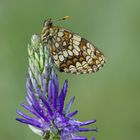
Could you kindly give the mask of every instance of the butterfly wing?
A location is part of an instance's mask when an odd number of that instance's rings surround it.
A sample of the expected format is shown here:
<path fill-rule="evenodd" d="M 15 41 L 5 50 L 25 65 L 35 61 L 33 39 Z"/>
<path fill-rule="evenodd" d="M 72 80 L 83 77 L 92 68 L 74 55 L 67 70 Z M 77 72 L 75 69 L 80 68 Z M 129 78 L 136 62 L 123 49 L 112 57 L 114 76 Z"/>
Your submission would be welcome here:
<path fill-rule="evenodd" d="M 52 59 L 56 67 L 62 72 L 72 73 L 77 74 L 89 73 L 98 71 L 104 64 L 105 62 L 105 58 L 102 52 L 98 49 L 95 46 L 85 39 L 76 34 L 69 31 L 65 29 L 57 27 L 54 27 L 56 29 L 57 28 L 57 32 L 53 35 L 49 41 L 49 48 Z"/>

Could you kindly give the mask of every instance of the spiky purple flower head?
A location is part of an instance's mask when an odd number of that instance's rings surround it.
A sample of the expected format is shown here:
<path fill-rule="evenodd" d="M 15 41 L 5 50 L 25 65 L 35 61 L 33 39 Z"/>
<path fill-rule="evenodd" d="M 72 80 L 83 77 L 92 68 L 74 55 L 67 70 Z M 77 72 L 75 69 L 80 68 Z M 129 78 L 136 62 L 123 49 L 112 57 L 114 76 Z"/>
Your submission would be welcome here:
<path fill-rule="evenodd" d="M 22 117 L 20 118 L 16 118 L 16 120 L 29 125 L 29 126 L 32 130 L 33 131 L 38 134 L 41 135 L 44 140 L 85 140 L 88 138 L 83 136 L 78 136 L 79 131 L 80 132 L 97 131 L 96 127 L 92 129 L 86 128 L 82 128 L 86 125 L 92 124 L 92 123 L 96 122 L 96 120 L 92 120 L 84 122 L 81 122 L 74 118 L 73 118 L 78 112 L 77 110 L 70 112 L 71 107 L 74 101 L 75 97 L 72 97 L 65 107 L 64 104 L 67 92 L 68 85 L 68 81 L 66 80 L 63 85 L 64 86 L 60 89 L 59 90 L 59 85 L 58 78 L 55 72 L 49 59 L 47 51 L 45 46 L 40 43 L 38 43 L 38 38 L 37 36 L 33 36 L 32 41 L 32 43 L 30 47 L 28 47 L 29 61 L 29 67 L 28 76 L 26 84 L 26 89 L 27 93 L 26 98 L 27 103 L 22 103 L 21 105 L 32 114 L 32 116 L 28 116 L 28 115 L 18 110 L 16 112 Z M 39 50 L 37 51 L 34 50 L 35 46 L 39 45 Z"/>

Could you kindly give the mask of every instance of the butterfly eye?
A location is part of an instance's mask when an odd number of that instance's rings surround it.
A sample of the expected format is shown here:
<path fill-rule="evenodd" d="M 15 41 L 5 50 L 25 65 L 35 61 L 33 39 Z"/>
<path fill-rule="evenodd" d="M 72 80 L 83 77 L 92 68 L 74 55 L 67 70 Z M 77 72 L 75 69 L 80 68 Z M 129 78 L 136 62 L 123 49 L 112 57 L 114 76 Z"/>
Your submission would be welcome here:
<path fill-rule="evenodd" d="M 52 19 L 51 18 L 46 20 L 45 20 L 43 24 L 43 27 L 48 27 L 52 26 Z"/>

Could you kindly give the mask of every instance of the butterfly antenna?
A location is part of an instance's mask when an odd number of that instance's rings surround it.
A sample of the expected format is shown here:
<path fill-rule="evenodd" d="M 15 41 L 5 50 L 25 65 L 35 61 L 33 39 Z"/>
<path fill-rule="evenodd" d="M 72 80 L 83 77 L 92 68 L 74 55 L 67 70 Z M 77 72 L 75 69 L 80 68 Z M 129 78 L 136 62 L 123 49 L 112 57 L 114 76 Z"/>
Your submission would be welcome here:
<path fill-rule="evenodd" d="M 65 17 L 58 19 L 52 21 L 57 21 L 66 20 L 70 18 L 70 16 L 63 16 Z"/>

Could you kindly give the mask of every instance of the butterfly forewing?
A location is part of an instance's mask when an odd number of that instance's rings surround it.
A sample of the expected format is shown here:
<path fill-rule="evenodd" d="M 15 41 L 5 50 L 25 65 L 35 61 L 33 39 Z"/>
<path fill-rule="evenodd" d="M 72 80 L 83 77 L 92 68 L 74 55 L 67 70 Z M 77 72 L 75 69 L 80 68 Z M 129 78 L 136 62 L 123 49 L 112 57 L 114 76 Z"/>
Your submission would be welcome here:
<path fill-rule="evenodd" d="M 56 31 L 55 32 L 48 42 L 50 53 L 51 56 L 54 63 L 58 69 L 62 72 L 65 71 L 63 72 L 78 74 L 94 72 L 98 71 L 103 65 L 105 62 L 105 58 L 102 52 L 98 50 L 95 46 L 85 39 L 76 34 L 69 31 L 65 29 L 58 27 L 53 26 L 52 30 Z"/>

